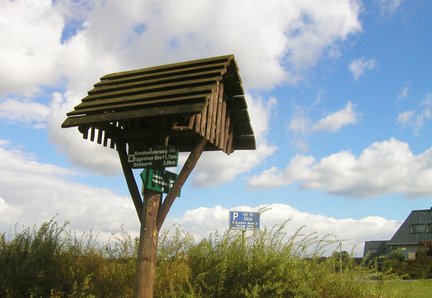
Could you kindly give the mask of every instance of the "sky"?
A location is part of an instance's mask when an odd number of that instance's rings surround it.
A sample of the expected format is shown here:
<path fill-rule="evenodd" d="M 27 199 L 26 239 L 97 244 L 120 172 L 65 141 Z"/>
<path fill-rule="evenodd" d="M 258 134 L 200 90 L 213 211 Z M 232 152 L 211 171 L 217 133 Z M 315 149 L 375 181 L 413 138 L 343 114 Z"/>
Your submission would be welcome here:
<path fill-rule="evenodd" d="M 117 152 L 83 139 L 76 128 L 62 129 L 60 124 L 100 78 L 108 73 L 234 53 L 239 68 L 257 143 L 256 150 L 235 152 L 229 156 L 221 152 L 204 153 L 171 209 L 163 228 L 170 229 L 176 226 L 200 239 L 216 231 L 222 233 L 228 229 L 228 210 L 247 211 L 267 210 L 261 214 L 261 229 L 285 223 L 287 236 L 301 229 L 305 234 L 328 237 L 342 243 L 342 248 L 358 256 L 362 255 L 365 240 L 389 240 L 411 211 L 432 207 L 432 10 L 432 1 L 378 0 L 365 1 L 347 0 L 291 0 L 256 1 L 252 0 L 168 0 L 162 1 L 62 0 L 0 0 L 0 232 L 9 235 L 25 227 L 36 226 L 53 218 L 60 223 L 69 222 L 68 228 L 80 232 L 92 230 L 103 240 L 124 230 L 137 236 L 139 230 L 139 222 L 122 173 Z M 140 184 L 139 170 L 135 170 L 136 181 Z M 180 165 L 188 155 L 180 154 Z M 178 173 L 181 167 L 169 169 Z"/>

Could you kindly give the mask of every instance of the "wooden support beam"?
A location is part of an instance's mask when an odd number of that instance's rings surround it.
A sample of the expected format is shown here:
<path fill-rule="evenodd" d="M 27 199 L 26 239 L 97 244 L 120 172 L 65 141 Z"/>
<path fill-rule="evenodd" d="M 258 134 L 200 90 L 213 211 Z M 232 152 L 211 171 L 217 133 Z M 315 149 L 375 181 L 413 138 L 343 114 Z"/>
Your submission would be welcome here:
<path fill-rule="evenodd" d="M 142 214 L 143 204 L 140 192 L 138 188 L 137 184 L 133 175 L 132 169 L 128 162 L 128 158 L 126 150 L 126 144 L 121 142 L 116 143 L 116 144 L 123 171 L 128 187 L 129 191 L 139 218 L 140 222 L 142 222 Z M 115 144 L 114 143 L 111 139 L 111 144 Z"/>
<path fill-rule="evenodd" d="M 185 182 L 189 176 L 195 166 L 206 146 L 207 142 L 206 138 L 201 138 L 201 140 L 196 144 L 194 149 L 190 154 L 181 171 L 176 182 L 174 184 L 171 190 L 167 195 L 162 205 L 159 210 L 157 220 L 157 228 L 159 231 L 173 203 L 176 198 L 178 193 Z"/>
<path fill-rule="evenodd" d="M 140 230 L 140 235 L 136 268 L 135 297 L 142 298 L 153 297 L 154 282 L 156 275 L 156 265 L 157 255 L 158 235 L 157 220 L 158 211 L 160 206 L 161 194 L 152 190 L 145 189 L 144 192 L 144 206 L 142 212 L 142 218 Z"/>

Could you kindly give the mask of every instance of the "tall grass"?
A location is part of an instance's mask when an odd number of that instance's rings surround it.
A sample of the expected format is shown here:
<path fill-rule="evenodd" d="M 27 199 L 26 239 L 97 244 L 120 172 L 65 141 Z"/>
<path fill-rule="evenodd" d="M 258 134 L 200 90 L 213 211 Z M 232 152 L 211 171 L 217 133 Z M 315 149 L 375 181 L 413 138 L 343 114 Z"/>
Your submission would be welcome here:
<path fill-rule="evenodd" d="M 325 238 L 319 238 L 315 235 L 303 235 L 301 230 L 290 236 L 284 233 L 284 224 L 269 230 L 264 230 L 245 235 L 237 231 L 228 231 L 223 234 L 215 233 L 198 242 L 178 228 L 160 235 L 155 293 L 157 297 L 386 297 L 385 287 L 367 285 L 368 276 L 372 274 L 381 274 L 355 264 L 351 259 L 346 261 L 341 273 L 339 260 L 337 256 L 326 258 L 322 257 L 322 251 L 333 243 Z M 52 220 L 37 228 L 27 228 L 7 240 L 4 234 L 0 235 L 0 297 L 132 297 L 137 243 L 128 233 L 124 232 L 114 237 L 107 243 L 101 244 L 91 232 L 78 236 L 66 230 L 67 224 L 59 225 Z M 379 276 L 384 281 L 386 276 Z"/>

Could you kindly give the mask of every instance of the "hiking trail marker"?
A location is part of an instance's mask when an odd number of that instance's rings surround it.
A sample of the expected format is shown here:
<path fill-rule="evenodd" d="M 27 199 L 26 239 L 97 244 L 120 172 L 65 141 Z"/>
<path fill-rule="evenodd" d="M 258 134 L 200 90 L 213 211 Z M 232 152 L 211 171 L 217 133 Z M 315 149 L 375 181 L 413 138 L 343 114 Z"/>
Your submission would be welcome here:
<path fill-rule="evenodd" d="M 135 297 L 153 297 L 153 288 L 156 266 L 158 233 L 175 199 L 179 196 L 181 188 L 195 166 L 203 151 L 212 151 L 219 150 L 229 154 L 237 150 L 252 150 L 256 148 L 255 139 L 248 112 L 237 64 L 233 55 L 210 58 L 113 73 L 103 76 L 73 110 L 67 113 L 67 119 L 62 123 L 62 128 L 77 127 L 83 138 L 117 150 L 127 185 L 141 225 L 136 272 Z M 164 168 L 177 166 L 178 152 L 191 152 L 177 177 L 173 178 L 174 173 L 164 172 Z M 143 168 L 145 173 L 142 196 L 138 188 L 133 171 L 136 168 Z M 163 200 L 163 193 L 167 194 Z"/>

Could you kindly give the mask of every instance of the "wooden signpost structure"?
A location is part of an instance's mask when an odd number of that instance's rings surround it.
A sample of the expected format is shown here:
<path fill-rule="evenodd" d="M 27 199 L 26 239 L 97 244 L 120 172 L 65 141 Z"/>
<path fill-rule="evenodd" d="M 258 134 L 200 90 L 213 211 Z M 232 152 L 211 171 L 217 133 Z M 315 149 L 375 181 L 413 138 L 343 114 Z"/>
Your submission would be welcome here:
<path fill-rule="evenodd" d="M 159 66 L 109 74 L 102 77 L 75 108 L 68 113 L 62 128 L 77 127 L 85 139 L 117 150 L 128 188 L 141 224 L 136 279 L 136 297 L 152 297 L 156 265 L 158 233 L 173 203 L 201 155 L 203 151 L 219 150 L 229 154 L 237 150 L 254 150 L 256 146 L 237 65 L 233 55 L 223 56 Z M 176 161 L 172 154 L 176 150 L 180 152 L 191 152 L 175 182 L 171 181 L 164 200 L 161 192 L 144 185 L 143 198 L 134 177 L 132 168 L 140 168 L 140 164 L 151 169 L 154 160 L 162 160 L 155 170 L 164 170 L 164 160 L 166 165 L 172 166 Z M 158 155 L 164 150 L 171 150 L 167 158 Z M 155 172 L 148 170 L 151 175 Z"/>

